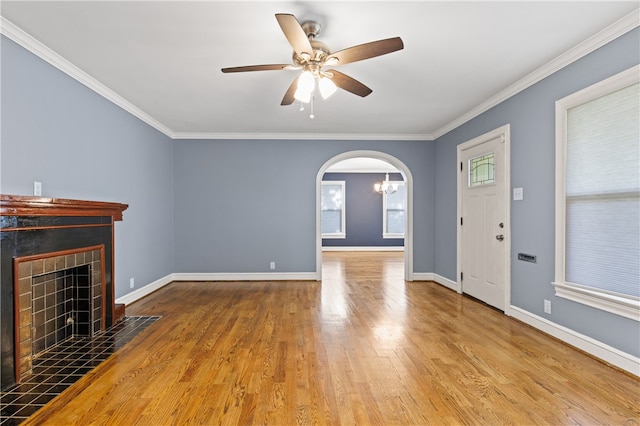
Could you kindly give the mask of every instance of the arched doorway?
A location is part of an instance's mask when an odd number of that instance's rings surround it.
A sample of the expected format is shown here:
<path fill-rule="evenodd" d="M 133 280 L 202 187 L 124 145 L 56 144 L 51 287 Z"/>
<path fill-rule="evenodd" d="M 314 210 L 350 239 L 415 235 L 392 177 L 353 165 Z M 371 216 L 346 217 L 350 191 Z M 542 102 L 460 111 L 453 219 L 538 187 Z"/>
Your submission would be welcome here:
<path fill-rule="evenodd" d="M 325 162 L 319 170 L 316 179 L 316 278 L 319 282 L 322 278 L 322 236 L 320 211 L 321 207 L 321 184 L 323 176 L 326 171 L 331 165 L 344 160 L 355 158 L 372 158 L 384 161 L 397 168 L 402 175 L 405 182 L 407 193 L 407 210 L 406 227 L 404 241 L 404 273 L 406 281 L 413 281 L 413 179 L 409 168 L 401 161 L 395 157 L 383 152 L 366 150 L 348 151 L 347 152 L 337 155 Z"/>

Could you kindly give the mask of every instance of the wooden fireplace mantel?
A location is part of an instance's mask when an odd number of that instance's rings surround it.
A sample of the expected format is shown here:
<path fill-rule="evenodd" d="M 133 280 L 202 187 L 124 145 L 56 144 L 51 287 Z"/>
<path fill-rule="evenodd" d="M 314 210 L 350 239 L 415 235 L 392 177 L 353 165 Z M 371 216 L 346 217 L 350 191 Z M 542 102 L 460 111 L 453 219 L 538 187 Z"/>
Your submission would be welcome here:
<path fill-rule="evenodd" d="M 108 216 L 112 217 L 114 221 L 121 221 L 123 216 L 123 211 L 129 208 L 127 204 L 109 202 L 78 200 L 17 195 L 8 195 L 2 194 L 0 197 L 0 216 Z"/>

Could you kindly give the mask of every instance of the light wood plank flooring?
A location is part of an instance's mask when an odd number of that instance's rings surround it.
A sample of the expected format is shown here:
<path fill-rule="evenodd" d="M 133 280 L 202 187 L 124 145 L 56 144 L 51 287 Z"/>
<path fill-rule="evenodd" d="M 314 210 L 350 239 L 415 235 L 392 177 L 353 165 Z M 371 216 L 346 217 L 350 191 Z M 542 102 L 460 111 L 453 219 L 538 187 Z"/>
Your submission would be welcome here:
<path fill-rule="evenodd" d="M 306 424 L 409 425 L 505 424 L 516 425 L 640 425 L 640 380 L 594 359 L 484 305 L 431 282 L 404 282 L 402 253 L 329 253 L 323 255 L 323 282 L 175 282 L 127 308 L 128 315 L 163 315 L 160 319 L 114 356 L 59 396 L 26 423 L 33 424 L 76 425 L 246 425 L 253 424 L 284 425 Z"/>

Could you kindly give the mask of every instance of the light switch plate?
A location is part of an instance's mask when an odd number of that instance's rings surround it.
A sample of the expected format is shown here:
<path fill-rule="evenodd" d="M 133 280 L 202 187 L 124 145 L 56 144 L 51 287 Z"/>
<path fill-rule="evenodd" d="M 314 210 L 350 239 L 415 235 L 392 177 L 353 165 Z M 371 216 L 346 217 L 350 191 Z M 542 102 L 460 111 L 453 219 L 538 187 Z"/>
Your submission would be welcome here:
<path fill-rule="evenodd" d="M 516 201 L 523 200 L 523 188 L 521 187 L 517 188 L 513 188 L 513 200 Z"/>
<path fill-rule="evenodd" d="M 33 192 L 34 190 L 34 196 L 42 196 L 42 183 L 37 181 L 34 181 Z"/>

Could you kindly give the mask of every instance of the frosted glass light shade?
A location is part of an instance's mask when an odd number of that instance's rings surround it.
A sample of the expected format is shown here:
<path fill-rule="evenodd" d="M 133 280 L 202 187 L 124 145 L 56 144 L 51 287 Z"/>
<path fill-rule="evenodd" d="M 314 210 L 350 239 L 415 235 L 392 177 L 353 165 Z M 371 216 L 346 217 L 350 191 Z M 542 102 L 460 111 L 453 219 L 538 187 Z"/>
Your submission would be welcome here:
<path fill-rule="evenodd" d="M 305 71 L 299 76 L 298 82 L 297 89 L 303 92 L 307 92 L 309 93 L 313 91 L 315 87 L 315 79 L 313 75 L 310 71 Z"/>
<path fill-rule="evenodd" d="M 328 98 L 336 92 L 337 88 L 335 84 L 330 78 L 326 77 L 322 77 L 319 81 L 319 91 L 324 100 Z"/>
<path fill-rule="evenodd" d="M 294 94 L 294 98 L 299 101 L 305 103 L 309 103 L 311 99 L 311 91 L 304 91 L 299 88 L 298 88 Z"/>

